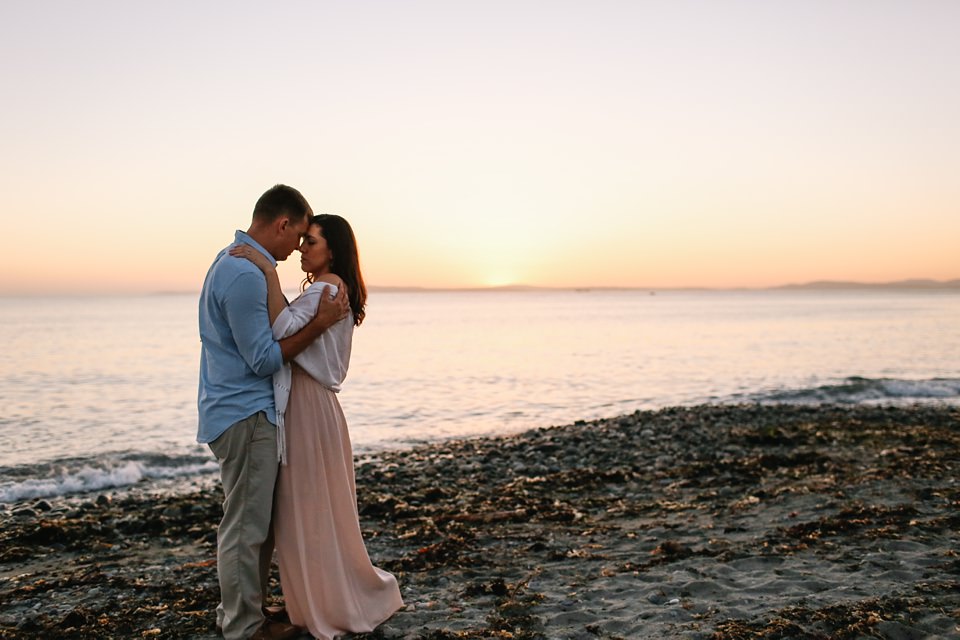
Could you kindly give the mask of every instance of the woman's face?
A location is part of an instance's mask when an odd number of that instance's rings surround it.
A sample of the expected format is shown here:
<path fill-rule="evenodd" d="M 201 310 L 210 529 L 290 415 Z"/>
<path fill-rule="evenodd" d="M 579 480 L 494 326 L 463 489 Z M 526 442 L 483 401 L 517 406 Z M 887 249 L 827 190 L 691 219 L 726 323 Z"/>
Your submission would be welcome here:
<path fill-rule="evenodd" d="M 301 267 L 304 272 L 316 275 L 321 275 L 329 272 L 332 255 L 323 236 L 321 227 L 315 224 L 310 226 L 304 236 L 299 248 L 301 255 Z"/>

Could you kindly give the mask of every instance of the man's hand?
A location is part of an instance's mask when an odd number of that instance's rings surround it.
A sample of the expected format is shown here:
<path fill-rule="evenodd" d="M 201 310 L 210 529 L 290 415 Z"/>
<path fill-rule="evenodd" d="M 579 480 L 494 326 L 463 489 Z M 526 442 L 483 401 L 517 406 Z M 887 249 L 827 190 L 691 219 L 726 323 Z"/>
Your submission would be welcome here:
<path fill-rule="evenodd" d="M 336 296 L 332 300 L 329 296 L 329 285 L 325 285 L 321 294 L 321 299 L 315 316 L 300 331 L 279 341 L 284 362 L 289 362 L 306 348 L 325 331 L 346 316 L 350 310 L 349 303 L 344 287 L 340 287 Z"/>
<path fill-rule="evenodd" d="M 350 310 L 349 300 L 346 294 L 346 289 L 343 285 L 339 287 L 336 296 L 331 299 L 329 295 L 329 285 L 325 285 L 320 297 L 320 302 L 315 315 L 310 324 L 315 325 L 315 328 L 319 329 L 318 333 L 321 333 L 342 319 L 346 317 Z"/>

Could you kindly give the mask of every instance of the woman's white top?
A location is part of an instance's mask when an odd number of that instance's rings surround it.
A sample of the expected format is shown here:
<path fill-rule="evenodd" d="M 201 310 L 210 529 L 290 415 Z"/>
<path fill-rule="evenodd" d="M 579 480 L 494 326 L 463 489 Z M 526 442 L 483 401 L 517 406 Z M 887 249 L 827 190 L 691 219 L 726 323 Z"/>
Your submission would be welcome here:
<path fill-rule="evenodd" d="M 326 330 L 303 351 L 294 358 L 295 362 L 320 384 L 334 392 L 339 392 L 348 370 L 352 344 L 353 314 L 349 312 L 347 316 Z M 324 287 L 328 287 L 330 298 L 334 297 L 338 290 L 338 286 L 323 282 L 315 282 L 279 313 L 272 326 L 274 338 L 279 340 L 294 334 L 304 327 L 315 316 Z M 285 364 L 273 376 L 278 434 L 278 458 L 285 464 L 284 414 L 288 403 L 292 377 L 291 365 Z"/>

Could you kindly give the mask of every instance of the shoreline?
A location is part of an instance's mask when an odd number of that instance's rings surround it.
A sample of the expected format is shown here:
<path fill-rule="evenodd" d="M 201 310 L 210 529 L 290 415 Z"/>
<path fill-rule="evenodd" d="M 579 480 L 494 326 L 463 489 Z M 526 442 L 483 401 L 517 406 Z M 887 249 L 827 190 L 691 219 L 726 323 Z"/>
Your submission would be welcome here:
<path fill-rule="evenodd" d="M 374 632 L 351 638 L 693 638 L 856 637 L 913 638 L 960 633 L 960 407 L 705 405 L 638 412 L 615 418 L 531 430 L 515 435 L 454 440 L 358 457 L 356 468 L 361 524 L 373 563 L 397 574 L 407 606 Z M 221 497 L 218 487 L 198 485 L 172 495 L 91 496 L 86 502 L 57 499 L 24 501 L 0 518 L 0 638 L 215 638 L 213 611 L 218 599 L 214 556 Z M 274 572 L 275 602 L 283 600 Z"/>

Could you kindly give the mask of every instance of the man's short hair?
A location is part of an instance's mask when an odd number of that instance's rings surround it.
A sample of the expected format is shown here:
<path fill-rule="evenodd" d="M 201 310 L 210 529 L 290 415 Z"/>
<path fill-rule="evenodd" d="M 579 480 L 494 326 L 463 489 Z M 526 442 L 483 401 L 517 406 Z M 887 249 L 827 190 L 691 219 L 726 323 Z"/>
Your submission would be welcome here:
<path fill-rule="evenodd" d="M 293 220 L 298 221 L 314 214 L 306 200 L 297 189 L 283 184 L 278 184 L 268 190 L 258 199 L 253 212 L 253 220 L 263 222 L 272 222 L 283 215 Z"/>

